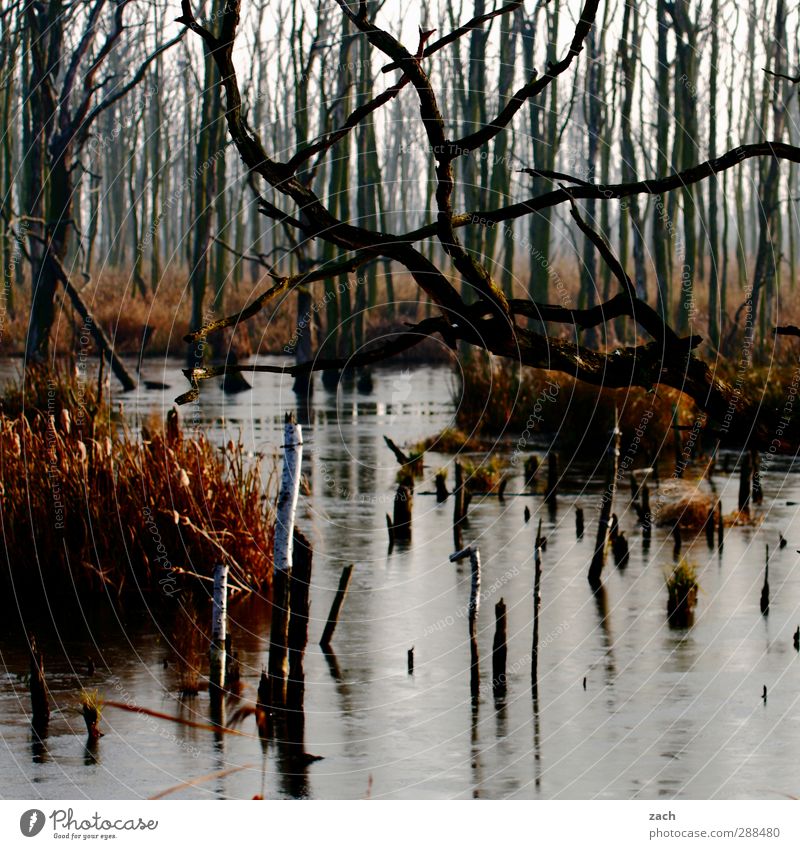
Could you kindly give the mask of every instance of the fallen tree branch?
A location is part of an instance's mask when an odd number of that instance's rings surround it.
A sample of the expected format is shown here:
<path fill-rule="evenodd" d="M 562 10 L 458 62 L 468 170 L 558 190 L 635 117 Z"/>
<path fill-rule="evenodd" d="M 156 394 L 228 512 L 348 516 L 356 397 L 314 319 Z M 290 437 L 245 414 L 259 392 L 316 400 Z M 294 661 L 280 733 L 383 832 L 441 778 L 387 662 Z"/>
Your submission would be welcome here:
<path fill-rule="evenodd" d="M 290 366 L 250 365 L 224 365 L 203 367 L 184 370 L 184 374 L 190 382 L 192 389 L 175 399 L 178 405 L 184 405 L 198 399 L 200 382 L 213 378 L 235 373 L 271 373 L 295 376 L 325 370 L 341 370 L 347 368 L 356 368 L 382 361 L 413 347 L 435 333 L 440 333 L 446 338 L 451 336 L 452 330 L 447 320 L 442 317 L 433 317 L 412 326 L 408 331 L 398 334 L 395 339 L 378 346 L 367 348 L 350 357 L 332 358 L 319 358 Z"/>

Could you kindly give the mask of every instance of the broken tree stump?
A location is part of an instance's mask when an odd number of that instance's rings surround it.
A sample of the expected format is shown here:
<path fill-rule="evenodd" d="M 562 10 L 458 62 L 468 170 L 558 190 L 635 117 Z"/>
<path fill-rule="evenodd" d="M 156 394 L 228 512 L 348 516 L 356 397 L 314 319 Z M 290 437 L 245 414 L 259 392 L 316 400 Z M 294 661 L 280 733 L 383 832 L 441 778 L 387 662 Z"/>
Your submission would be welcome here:
<path fill-rule="evenodd" d="M 769 614 L 770 593 L 768 576 L 769 566 L 769 547 L 767 544 L 766 549 L 765 574 L 760 599 L 760 612 L 765 616 Z"/>
<path fill-rule="evenodd" d="M 394 501 L 394 516 L 392 524 L 393 536 L 393 540 L 399 542 L 410 542 L 412 534 L 411 527 L 413 497 L 411 488 L 404 484 L 400 484 L 397 489 Z"/>
<path fill-rule="evenodd" d="M 750 452 L 744 451 L 740 458 L 740 471 L 738 497 L 738 508 L 740 512 L 749 513 L 749 506 L 752 495 L 752 466 Z"/>
<path fill-rule="evenodd" d="M 226 667 L 227 619 L 227 593 L 228 563 L 218 563 L 215 567 L 213 582 L 211 634 L 210 649 L 210 686 L 212 696 L 221 694 L 224 682 L 224 675 Z"/>
<path fill-rule="evenodd" d="M 324 652 L 329 652 L 331 640 L 338 621 L 338 617 L 346 594 L 353 569 L 353 564 L 349 564 L 343 569 L 334 599 L 332 603 L 326 624 L 319 644 Z"/>
<path fill-rule="evenodd" d="M 283 707 L 285 703 L 288 670 L 287 655 L 289 612 L 289 582 L 291 571 L 294 528 L 299 491 L 302 454 L 302 428 L 295 422 L 293 414 L 287 413 L 285 418 L 284 435 L 284 459 L 281 485 L 277 503 L 274 542 L 274 559 L 272 597 L 272 614 L 268 668 L 271 707 Z"/>
<path fill-rule="evenodd" d="M 30 667 L 29 686 L 31 699 L 32 725 L 38 736 L 46 730 L 50 716 L 50 711 L 44 672 L 44 660 L 42 652 L 38 648 L 35 637 L 32 633 L 29 637 Z"/>
<path fill-rule="evenodd" d="M 674 542 L 673 549 L 673 560 L 677 561 L 680 555 L 682 548 L 682 536 L 679 524 L 676 522 L 672 530 L 672 534 Z"/>
<path fill-rule="evenodd" d="M 506 667 L 507 661 L 507 633 L 506 606 L 502 598 L 495 604 L 495 632 L 493 641 L 492 660 L 492 674 L 493 692 L 496 700 L 505 696 L 507 689 Z"/>
<path fill-rule="evenodd" d="M 304 707 L 304 655 L 308 640 L 308 625 L 310 609 L 309 596 L 313 554 L 310 542 L 302 532 L 295 527 L 293 538 L 293 560 L 289 586 L 288 664 L 288 675 L 286 699 L 286 706 L 291 711 L 302 711 Z"/>
<path fill-rule="evenodd" d="M 99 729 L 100 715 L 100 709 L 97 696 L 97 690 L 92 693 L 84 691 L 81 696 L 82 714 L 87 729 L 88 739 L 90 744 L 95 743 L 104 735 Z"/>
<path fill-rule="evenodd" d="M 531 662 L 531 675 L 532 695 L 534 700 L 538 700 L 538 667 L 539 645 L 539 620 L 541 600 L 541 576 L 542 572 L 541 563 L 541 549 L 537 546 L 535 550 L 534 567 L 533 606 L 533 628 Z"/>
<path fill-rule="evenodd" d="M 627 566 L 629 559 L 629 545 L 625 536 L 624 532 L 620 531 L 615 537 L 612 542 L 612 552 L 614 557 L 615 563 L 619 568 L 623 569 Z"/>
<path fill-rule="evenodd" d="M 761 504 L 763 501 L 763 491 L 761 482 L 760 467 L 760 456 L 757 450 L 753 449 L 751 453 L 752 479 L 752 504 Z"/>
<path fill-rule="evenodd" d="M 544 499 L 546 503 L 553 503 L 557 500 L 559 473 L 559 457 L 557 452 L 551 450 L 548 454 L 548 474 L 545 495 Z"/>
<path fill-rule="evenodd" d="M 713 549 L 714 544 L 715 516 L 715 511 L 713 505 L 710 509 L 704 524 L 704 530 L 708 547 Z"/>
<path fill-rule="evenodd" d="M 436 473 L 435 482 L 437 503 L 443 503 L 449 496 L 449 492 L 446 485 L 446 474 L 443 470 Z"/>
<path fill-rule="evenodd" d="M 594 588 L 599 587 L 603 568 L 605 564 L 605 555 L 609 524 L 615 491 L 619 456 L 619 446 L 621 433 L 618 424 L 618 415 L 615 408 L 615 424 L 608 444 L 607 455 L 607 463 L 606 484 L 602 499 L 595 548 L 590 567 L 588 577 L 590 585 Z"/>
<path fill-rule="evenodd" d="M 479 549 L 472 545 L 454 553 L 450 557 L 450 562 L 457 562 L 469 557 L 471 569 L 471 588 L 468 609 L 468 622 L 470 646 L 470 690 L 472 699 L 475 703 L 479 696 L 479 653 L 477 639 L 477 622 L 480 605 L 481 565 Z"/>
<path fill-rule="evenodd" d="M 460 462 L 456 461 L 454 465 L 455 471 L 455 480 L 453 492 L 454 507 L 453 520 L 454 546 L 457 550 L 463 549 L 462 540 L 462 531 L 461 527 L 464 516 L 464 494 L 463 469 Z"/>
<path fill-rule="evenodd" d="M 582 508 L 576 505 L 576 535 L 577 539 L 582 539 L 584 534 L 584 512 Z"/>

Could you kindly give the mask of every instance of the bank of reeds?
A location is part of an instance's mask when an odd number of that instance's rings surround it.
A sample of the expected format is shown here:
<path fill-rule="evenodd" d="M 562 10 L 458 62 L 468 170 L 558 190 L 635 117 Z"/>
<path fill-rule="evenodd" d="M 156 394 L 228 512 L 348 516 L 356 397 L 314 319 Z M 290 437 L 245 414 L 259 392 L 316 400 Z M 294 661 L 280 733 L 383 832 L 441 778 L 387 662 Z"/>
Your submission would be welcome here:
<path fill-rule="evenodd" d="M 260 462 L 246 458 L 242 445 L 229 442 L 223 451 L 213 445 L 202 432 L 184 435 L 173 414 L 165 426 L 136 437 L 123 422 L 111 422 L 93 384 L 82 385 L 63 374 L 54 377 L 43 374 L 26 376 L 24 409 L 15 409 L 23 391 L 16 386 L 7 393 L 6 413 L 0 414 L 0 513 L 6 558 L 3 571 L 16 592 L 69 589 L 74 592 L 143 593 L 168 599 L 200 581 L 210 580 L 215 562 L 229 561 L 231 586 L 254 590 L 266 589 L 271 579 L 273 521 L 272 500 L 266 496 Z M 272 492 L 270 474 L 266 492 Z"/>
<path fill-rule="evenodd" d="M 515 437 L 521 433 L 526 434 L 525 451 L 556 442 L 560 448 L 589 457 L 605 451 L 617 409 L 622 433 L 621 449 L 623 454 L 635 443 L 635 458 L 630 467 L 648 466 L 658 452 L 672 457 L 675 448 L 674 423 L 688 430 L 697 424 L 699 412 L 693 400 L 671 387 L 606 389 L 588 384 L 561 373 L 525 367 L 476 351 L 470 351 L 460 359 L 455 397 L 457 426 L 474 434 Z M 740 371 L 738 362 L 718 360 L 715 364 L 716 376 L 739 390 L 743 398 L 760 399 L 762 416 L 774 421 L 773 432 L 780 435 L 778 450 L 800 439 L 800 405 L 795 403 L 791 388 L 797 384 L 797 366 L 752 367 Z M 699 427 L 697 438 L 692 440 L 690 461 L 701 459 L 714 445 L 713 435 L 706 436 Z"/>

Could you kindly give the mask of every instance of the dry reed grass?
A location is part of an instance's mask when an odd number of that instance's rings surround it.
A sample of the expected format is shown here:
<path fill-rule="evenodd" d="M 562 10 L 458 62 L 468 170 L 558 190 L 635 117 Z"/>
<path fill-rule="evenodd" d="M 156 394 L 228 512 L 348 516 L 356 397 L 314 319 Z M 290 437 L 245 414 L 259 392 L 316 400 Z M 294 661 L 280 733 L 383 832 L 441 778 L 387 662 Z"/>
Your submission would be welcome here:
<path fill-rule="evenodd" d="M 42 373 L 27 374 L 22 409 L 23 389 L 18 386 L 8 391 L 4 414 L 0 415 L 0 468 L 2 484 L 0 507 L 9 578 L 16 590 L 69 587 L 80 593 L 103 591 L 117 596 L 129 591 L 170 597 L 199 580 L 209 581 L 217 561 L 229 561 L 231 586 L 245 590 L 261 590 L 270 585 L 274 520 L 271 499 L 273 476 L 270 472 L 265 489 L 260 462 L 247 459 L 242 445 L 229 442 L 222 452 L 202 433 L 184 435 L 171 416 L 167 428 L 135 438 L 124 423 L 113 425 L 92 385 L 81 386 L 62 373 L 48 378 Z"/>

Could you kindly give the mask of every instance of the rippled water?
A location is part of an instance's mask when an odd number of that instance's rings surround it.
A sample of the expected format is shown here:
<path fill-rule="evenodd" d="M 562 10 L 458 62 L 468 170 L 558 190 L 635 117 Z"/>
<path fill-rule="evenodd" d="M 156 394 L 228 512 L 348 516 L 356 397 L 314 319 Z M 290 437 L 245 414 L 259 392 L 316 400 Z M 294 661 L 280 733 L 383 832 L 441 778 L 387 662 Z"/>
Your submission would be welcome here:
<path fill-rule="evenodd" d="M 3 617 L 0 636 L 4 677 L 0 686 L 0 793 L 3 797 L 108 798 L 150 796 L 189 780 L 220 774 L 174 793 L 172 798 L 308 796 L 314 798 L 409 797 L 630 798 L 782 797 L 800 794 L 800 660 L 791 642 L 800 617 L 798 478 L 776 461 L 764 478 L 765 499 L 758 527 L 729 529 L 721 556 L 700 538 L 683 549 L 698 565 L 701 590 L 694 627 L 675 631 L 667 627 L 664 571 L 672 564 L 672 540 L 657 528 L 648 551 L 643 548 L 625 486 L 615 507 L 631 545 L 630 563 L 621 571 L 608 558 L 602 595 L 594 596 L 586 582 L 601 488 L 567 478 L 554 514 L 543 506 L 541 496 L 522 496 L 520 479 L 511 479 L 505 501 L 475 497 L 464 539 L 479 543 L 483 564 L 483 597 L 480 615 L 481 693 L 476 710 L 470 702 L 467 635 L 468 567 L 450 564 L 452 503 L 437 504 L 430 492 L 435 471 L 453 459 L 431 453 L 414 501 L 413 544 L 388 553 L 385 513 L 391 509 L 397 463 L 383 442 L 384 433 L 403 445 L 438 432 L 453 419 L 451 375 L 444 368 L 416 367 L 410 372 L 378 368 L 371 396 L 343 386 L 335 395 L 318 388 L 307 428 L 304 465 L 313 493 L 302 497 L 298 525 L 311 536 L 314 548 L 309 649 L 306 658 L 306 749 L 324 757 L 298 774 L 287 774 L 274 747 L 261 748 L 251 716 L 240 727 L 242 735 L 221 735 L 106 707 L 101 723 L 105 734 L 94 751 L 86 750 L 83 720 L 74 709 L 81 686 L 97 687 L 101 695 L 206 723 L 209 717 L 208 695 L 178 699 L 166 634 L 161 634 L 144 608 L 129 606 L 119 613 L 104 603 L 62 616 L 60 600 L 51 599 L 56 626 L 46 627 L 50 611 L 23 614 L 42 636 L 55 712 L 45 745 L 33 744 L 25 716 L 27 660 L 16 614 Z M 277 453 L 284 410 L 296 406 L 289 379 L 260 375 L 254 391 L 227 399 L 215 386 L 204 392 L 199 413 L 218 440 L 239 432 L 253 452 Z M 246 702 L 252 702 L 266 654 L 266 605 L 253 599 L 232 604 L 230 627 L 243 664 Z M 539 514 L 549 543 L 543 561 L 539 701 L 533 704 L 530 685 L 533 543 Z M 496 705 L 490 689 L 494 604 L 502 596 L 508 606 L 508 695 Z M 335 664 L 316 647 L 343 564 L 356 564 L 334 640 Z M 131 419 L 163 409 L 184 386 L 176 363 L 165 369 L 171 390 L 126 395 L 124 405 Z M 768 618 L 759 612 L 765 544 L 770 542 L 772 602 Z M 726 513 L 735 508 L 738 481 L 719 472 L 715 479 Z M 578 499 L 587 513 L 586 535 L 576 540 L 573 505 Z M 85 657 L 103 658 L 93 679 L 85 679 Z M 407 650 L 414 646 L 414 675 L 406 673 Z M 779 530 L 790 540 L 788 548 L 776 550 Z M 534 515 L 529 524 L 522 517 L 526 504 Z"/>

